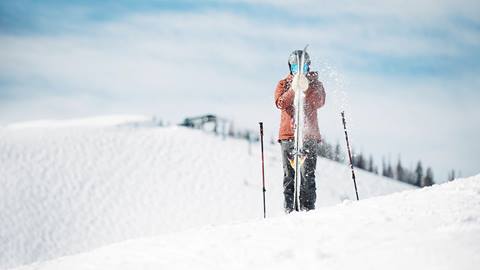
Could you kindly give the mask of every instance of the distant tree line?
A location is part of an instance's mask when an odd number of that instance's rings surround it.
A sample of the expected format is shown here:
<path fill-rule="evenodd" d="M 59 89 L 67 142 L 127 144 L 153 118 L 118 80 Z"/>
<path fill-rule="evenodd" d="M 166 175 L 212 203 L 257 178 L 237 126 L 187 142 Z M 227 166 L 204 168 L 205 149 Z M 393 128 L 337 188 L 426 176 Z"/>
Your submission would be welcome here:
<path fill-rule="evenodd" d="M 357 153 L 353 149 L 352 154 L 352 162 L 354 167 L 376 174 L 420 187 L 430 186 L 434 184 L 434 176 L 431 167 L 424 168 L 421 161 L 418 161 L 414 169 L 410 169 L 403 166 L 399 156 L 396 166 L 391 164 L 390 160 L 386 161 L 383 157 L 382 162 L 381 170 L 374 162 L 373 156 L 369 154 L 368 158 L 361 152 Z M 233 121 L 226 120 L 213 115 L 204 115 L 199 117 L 186 118 L 180 125 L 192 128 L 205 130 L 213 132 L 214 134 L 247 140 L 249 143 L 249 153 L 252 153 L 251 148 L 251 143 L 259 141 L 259 132 L 246 129 L 241 130 L 234 128 Z M 318 148 L 318 155 L 325 158 L 341 163 L 345 164 L 349 163 L 348 157 L 343 150 L 339 142 L 333 145 L 323 139 Z M 453 169 L 448 176 L 448 181 L 455 180 L 456 174 Z M 206 128 L 207 123 L 214 123 L 213 129 Z M 272 144 L 276 143 L 276 140 L 272 138 L 270 141 Z"/>
<path fill-rule="evenodd" d="M 433 170 L 429 166 L 425 171 L 421 161 L 417 162 L 415 169 L 410 169 L 403 166 L 400 157 L 398 159 L 396 165 L 392 165 L 390 161 L 386 161 L 383 157 L 381 171 L 375 163 L 372 154 L 367 157 L 362 153 L 358 153 L 353 150 L 352 157 L 352 162 L 354 167 L 379 175 L 417 186 L 419 187 L 430 186 L 434 184 L 434 179 Z M 324 140 L 320 145 L 318 151 L 318 155 L 325 158 L 342 163 L 349 163 L 348 156 L 347 156 L 338 142 L 334 146 Z M 453 180 L 455 177 L 455 170 L 449 175 L 449 180 Z"/>

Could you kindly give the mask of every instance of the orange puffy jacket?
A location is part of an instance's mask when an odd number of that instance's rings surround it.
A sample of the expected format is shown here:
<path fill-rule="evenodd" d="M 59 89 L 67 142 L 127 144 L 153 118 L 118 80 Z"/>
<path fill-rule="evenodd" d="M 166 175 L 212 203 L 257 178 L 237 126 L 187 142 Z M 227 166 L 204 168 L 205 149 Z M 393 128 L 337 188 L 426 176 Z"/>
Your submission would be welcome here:
<path fill-rule="evenodd" d="M 318 72 L 309 72 L 305 75 L 309 81 L 309 87 L 306 91 L 305 96 L 305 101 L 304 105 L 305 113 L 304 138 L 320 141 L 321 139 L 318 125 L 317 110 L 325 104 L 325 91 L 322 84 L 318 79 Z M 293 139 L 294 137 L 294 117 L 295 109 L 293 105 L 295 94 L 291 86 L 293 75 L 290 74 L 285 78 L 279 81 L 275 90 L 275 104 L 281 111 L 281 119 L 279 133 L 279 141 Z"/>

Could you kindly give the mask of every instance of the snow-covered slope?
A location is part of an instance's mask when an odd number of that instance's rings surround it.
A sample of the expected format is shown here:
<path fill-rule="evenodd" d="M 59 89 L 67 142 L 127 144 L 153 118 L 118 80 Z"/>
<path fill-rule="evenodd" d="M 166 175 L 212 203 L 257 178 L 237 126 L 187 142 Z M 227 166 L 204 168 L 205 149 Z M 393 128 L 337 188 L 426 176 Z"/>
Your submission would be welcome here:
<path fill-rule="evenodd" d="M 150 119 L 139 117 L 112 117 L 62 122 L 40 122 L 12 125 L 0 129 L 0 269 L 90 250 L 97 247 L 128 239 L 181 231 L 202 226 L 244 221 L 262 217 L 261 172 L 259 145 L 253 145 L 253 155 L 248 155 L 248 145 L 245 141 L 218 137 L 199 131 L 176 127 L 158 127 L 149 124 Z M 317 206 L 332 205 L 355 197 L 348 167 L 328 160 L 319 159 L 317 167 Z M 282 215 L 282 171 L 279 145 L 268 145 L 266 149 L 267 210 L 269 217 Z M 359 197 L 364 198 L 412 188 L 407 185 L 363 172 L 358 172 Z"/>
<path fill-rule="evenodd" d="M 100 116 L 87 118 L 62 120 L 39 120 L 26 122 L 14 123 L 6 126 L 11 129 L 28 128 L 44 128 L 67 127 L 102 127 L 109 126 L 132 125 L 152 125 L 155 121 L 155 117 L 150 117 L 143 115 L 108 115 L 104 116 Z"/>
<path fill-rule="evenodd" d="M 21 268 L 22 270 L 39 269 L 97 269 L 101 270 L 152 269 L 355 269 L 446 269 L 477 269 L 480 264 L 480 183 L 480 174 L 478 176 L 420 190 L 408 191 L 357 202 L 348 202 L 310 212 L 246 223 L 203 228 L 147 239 L 134 240 L 105 247 L 83 254 L 58 259 Z"/>

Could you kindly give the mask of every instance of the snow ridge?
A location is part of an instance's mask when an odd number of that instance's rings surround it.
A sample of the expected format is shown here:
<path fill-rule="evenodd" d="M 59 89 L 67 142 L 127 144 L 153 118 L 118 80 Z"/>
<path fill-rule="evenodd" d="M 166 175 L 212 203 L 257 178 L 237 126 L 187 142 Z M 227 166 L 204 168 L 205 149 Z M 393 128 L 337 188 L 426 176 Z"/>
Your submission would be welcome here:
<path fill-rule="evenodd" d="M 260 152 L 249 155 L 247 142 L 234 139 L 223 139 L 201 131 L 177 127 L 159 127 L 152 125 L 149 117 L 114 117 L 115 121 L 110 120 L 92 121 L 100 124 L 90 124 L 88 119 L 72 120 L 65 123 L 26 125 L 14 125 L 0 129 L 0 229 L 0 268 L 6 268 L 90 250 L 94 248 L 129 239 L 171 233 L 207 225 L 214 225 L 251 220 L 263 216 L 262 202 Z M 317 207 L 336 204 L 355 197 L 348 167 L 328 160 L 319 159 L 317 166 Z M 282 171 L 279 145 L 267 145 L 266 150 L 267 217 L 282 216 Z M 358 172 L 359 192 L 361 199 L 413 188 L 413 187 L 364 172 Z"/>

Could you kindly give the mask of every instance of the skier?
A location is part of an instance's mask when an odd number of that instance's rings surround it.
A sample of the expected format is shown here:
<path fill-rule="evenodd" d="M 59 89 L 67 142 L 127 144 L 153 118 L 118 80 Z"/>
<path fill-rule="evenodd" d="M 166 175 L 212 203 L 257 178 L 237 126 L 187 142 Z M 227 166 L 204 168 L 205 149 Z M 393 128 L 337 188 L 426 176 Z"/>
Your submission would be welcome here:
<path fill-rule="evenodd" d="M 321 140 L 318 124 L 317 115 L 317 110 L 325 104 L 325 91 L 322 84 L 318 79 L 318 73 L 310 70 L 310 66 L 311 62 L 308 53 L 305 52 L 304 59 L 304 66 L 299 68 L 299 61 L 304 51 L 300 50 L 296 50 L 289 55 L 288 63 L 290 74 L 278 82 L 275 91 L 275 104 L 277 108 L 281 110 L 281 118 L 278 141 L 281 145 L 283 164 L 284 177 L 283 181 L 284 189 L 284 204 L 285 212 L 289 213 L 294 210 L 294 181 L 295 171 L 290 161 L 293 159 L 294 141 L 295 109 L 294 104 L 295 92 L 291 85 L 297 85 L 300 76 L 294 76 L 302 68 L 308 84 L 303 92 L 304 96 L 304 113 L 305 117 L 304 121 L 303 152 L 306 154 L 301 171 L 300 203 L 299 208 L 307 211 L 315 209 L 316 193 L 315 175 L 317 152 L 318 146 Z"/>

